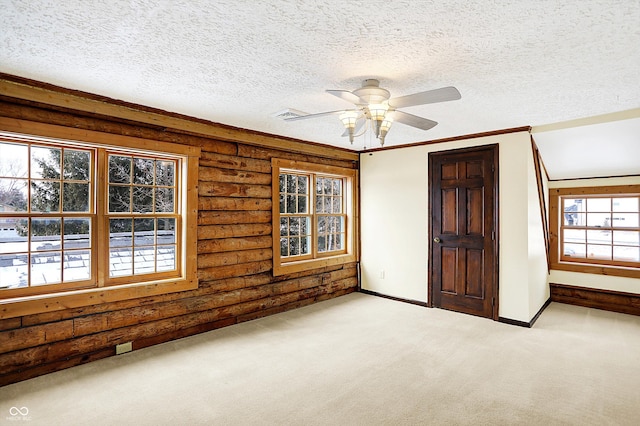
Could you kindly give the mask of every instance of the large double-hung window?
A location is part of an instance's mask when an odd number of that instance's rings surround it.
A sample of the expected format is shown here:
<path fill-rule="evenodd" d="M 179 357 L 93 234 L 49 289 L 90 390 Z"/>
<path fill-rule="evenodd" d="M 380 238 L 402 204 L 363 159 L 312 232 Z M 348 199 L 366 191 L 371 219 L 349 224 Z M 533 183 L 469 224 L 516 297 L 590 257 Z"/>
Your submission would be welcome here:
<path fill-rule="evenodd" d="M 355 171 L 351 169 L 276 159 L 272 161 L 274 201 L 273 215 L 274 243 L 274 271 L 276 275 L 329 265 L 349 262 L 355 260 L 354 203 Z"/>
<path fill-rule="evenodd" d="M 32 301 L 43 297 L 71 297 L 69 304 L 79 306 L 109 300 L 117 300 L 190 288 L 197 284 L 195 273 L 195 248 L 194 233 L 188 230 L 195 227 L 195 190 L 189 191 L 187 184 L 197 178 L 197 150 L 188 147 L 123 137 L 110 136 L 112 144 L 93 143 L 5 133 L 0 133 L 0 302 L 6 303 Z M 92 290 L 109 290 L 120 288 L 121 292 L 99 297 L 88 295 Z M 24 312 L 36 312 L 48 309 L 43 305 L 27 308 Z M 147 291 L 133 288 L 145 284 Z"/>

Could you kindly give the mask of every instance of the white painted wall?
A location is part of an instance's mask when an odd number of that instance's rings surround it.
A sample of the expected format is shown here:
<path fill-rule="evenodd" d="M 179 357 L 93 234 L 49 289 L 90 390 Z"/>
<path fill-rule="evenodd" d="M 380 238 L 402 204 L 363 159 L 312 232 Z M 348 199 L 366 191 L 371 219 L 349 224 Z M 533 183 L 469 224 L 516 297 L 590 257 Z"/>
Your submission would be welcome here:
<path fill-rule="evenodd" d="M 629 293 L 640 294 L 640 279 L 614 276 L 572 272 L 568 271 L 552 270 L 548 281 L 552 283 L 607 290 L 619 291 Z M 549 181 L 549 188 L 583 187 L 602 186 L 635 185 L 640 184 L 640 176 L 634 176 L 632 177 L 605 178 L 556 181 Z"/>
<path fill-rule="evenodd" d="M 550 289 L 548 285 L 549 268 L 544 233 L 545 232 L 540 203 L 540 194 L 538 186 L 534 162 L 533 151 L 531 150 L 528 156 L 528 214 L 528 257 L 529 265 L 528 269 L 529 287 L 529 314 L 531 317 L 535 316 L 540 308 L 550 297 Z M 548 193 L 548 181 L 543 170 L 542 172 L 542 187 L 543 195 Z M 548 203 L 545 198 L 545 209 L 547 209 Z M 545 282 L 544 286 L 539 284 Z"/>
<path fill-rule="evenodd" d="M 430 152 L 499 143 L 499 194 L 500 200 L 499 259 L 499 313 L 500 317 L 529 322 L 548 297 L 546 274 L 547 270 L 538 203 L 537 189 L 533 190 L 531 186 L 536 184 L 533 166 L 530 139 L 528 131 L 503 135 L 382 151 L 361 155 L 361 256 L 362 288 L 383 294 L 423 302 L 427 302 L 428 270 L 428 154 Z"/>
<path fill-rule="evenodd" d="M 426 302 L 427 298 L 427 197 L 427 150 L 411 148 L 386 151 L 362 155 L 360 160 L 361 244 L 361 264 L 362 288 L 392 296 Z"/>

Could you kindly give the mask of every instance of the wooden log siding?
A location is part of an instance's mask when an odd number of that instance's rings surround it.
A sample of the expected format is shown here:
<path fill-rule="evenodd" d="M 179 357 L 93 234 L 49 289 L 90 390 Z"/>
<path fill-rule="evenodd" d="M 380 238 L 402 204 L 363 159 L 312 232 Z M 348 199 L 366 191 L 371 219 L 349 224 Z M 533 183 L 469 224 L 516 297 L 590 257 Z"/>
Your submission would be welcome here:
<path fill-rule="evenodd" d="M 201 284 L 195 290 L 31 315 L 0 320 L 0 386 L 115 355 L 115 345 L 128 342 L 136 349 L 274 314 L 353 292 L 357 286 L 356 263 L 276 277 L 272 276 L 271 199 L 271 158 L 275 157 L 354 168 L 358 167 L 357 161 L 318 156 L 316 146 L 312 154 L 296 153 L 191 135 L 149 125 L 73 111 L 0 96 L 0 116 L 199 146 L 202 150 L 199 173 L 198 232 L 198 276 Z"/>

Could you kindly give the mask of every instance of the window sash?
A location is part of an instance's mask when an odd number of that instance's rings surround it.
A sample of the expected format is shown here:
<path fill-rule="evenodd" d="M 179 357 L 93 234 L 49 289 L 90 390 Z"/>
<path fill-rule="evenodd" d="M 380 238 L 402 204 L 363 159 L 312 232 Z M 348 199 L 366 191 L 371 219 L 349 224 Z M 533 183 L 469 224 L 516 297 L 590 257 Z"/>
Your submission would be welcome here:
<path fill-rule="evenodd" d="M 7 274 L 0 281 L 8 282 L 11 275 L 24 277 L 24 286 L 0 289 L 0 298 L 27 296 L 71 289 L 86 288 L 94 285 L 95 268 L 94 255 L 96 249 L 95 218 L 95 149 L 42 140 L 21 141 L 10 137 L 0 136 L 0 143 L 6 144 L 6 157 L 18 150 L 22 155 L 5 162 L 0 173 L 0 178 L 4 181 L 24 182 L 24 207 L 13 211 L 7 211 L 6 206 L 0 212 L 0 220 L 6 224 L 20 220 L 26 225 L 25 243 L 10 250 L 10 239 L 6 240 L 1 254 L 0 275 Z M 81 235 L 68 233 L 73 221 L 88 221 L 87 241 L 74 248 L 71 235 Z M 74 189 L 81 193 L 86 191 L 87 203 L 79 208 L 70 204 L 77 200 L 78 193 L 74 197 L 66 194 Z M 86 161 L 85 168 L 81 162 L 72 170 L 67 167 L 73 160 L 75 154 L 77 161 Z M 16 164 L 12 173 L 10 161 Z M 23 167 L 23 172 L 14 173 Z"/>
<path fill-rule="evenodd" d="M 640 267 L 640 226 L 637 221 L 640 214 L 640 197 L 632 194 L 616 194 L 612 195 L 564 196 L 560 198 L 562 217 L 560 229 L 561 241 L 560 260 L 566 262 L 586 262 L 598 264 L 636 267 Z M 616 208 L 615 200 L 635 200 L 622 208 Z M 632 235 L 626 241 L 622 241 L 618 238 L 614 239 L 614 235 L 625 235 L 624 233 Z M 620 223 L 625 219 L 631 219 L 632 224 L 628 226 L 613 226 Z M 625 253 L 632 258 L 625 259 L 621 253 Z M 630 209 L 635 204 L 636 209 Z"/>
<path fill-rule="evenodd" d="M 100 206 L 103 212 L 101 216 L 104 233 L 106 263 L 102 258 L 102 281 L 104 286 L 111 286 L 129 283 L 132 278 L 147 280 L 160 280 L 176 277 L 181 274 L 180 265 L 182 265 L 182 221 L 180 196 L 182 159 L 155 153 L 139 154 L 128 151 L 100 150 L 102 170 L 107 177 L 104 181 L 106 185 L 101 192 L 106 198 Z M 157 185 L 154 178 L 151 183 L 136 182 L 135 175 L 136 159 L 143 161 L 154 161 L 154 176 L 158 162 L 174 162 L 173 185 Z M 110 198 L 111 190 L 114 186 L 118 188 L 126 188 L 129 195 L 128 211 L 112 211 Z M 129 179 L 112 179 L 110 166 L 112 158 L 131 158 Z M 158 188 L 173 188 L 173 211 L 156 211 L 156 197 L 155 193 Z M 135 212 L 136 201 L 134 193 L 142 187 L 151 189 L 151 211 Z M 158 223 L 165 219 L 174 222 L 173 243 L 167 244 L 159 243 Z M 153 221 L 153 241 L 145 241 L 141 231 L 136 231 L 136 223 Z M 117 237 L 111 233 L 111 224 L 117 221 L 132 224 Z M 174 268 L 162 270 L 162 261 L 172 250 Z M 153 270 L 148 269 L 153 262 Z M 121 253 L 125 254 L 123 263 L 122 258 Z M 113 245 L 119 238 L 120 242 Z"/>

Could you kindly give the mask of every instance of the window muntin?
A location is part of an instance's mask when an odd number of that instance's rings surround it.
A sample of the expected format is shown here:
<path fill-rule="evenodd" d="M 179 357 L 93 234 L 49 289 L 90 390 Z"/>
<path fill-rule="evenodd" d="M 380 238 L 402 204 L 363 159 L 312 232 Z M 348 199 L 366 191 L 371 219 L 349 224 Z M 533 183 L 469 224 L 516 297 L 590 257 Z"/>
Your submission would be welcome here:
<path fill-rule="evenodd" d="M 563 219 L 561 227 L 562 240 L 561 261 L 586 261 L 616 264 L 627 266 L 637 267 L 640 262 L 640 196 L 622 195 L 615 196 L 603 196 L 599 195 L 575 197 L 561 197 L 561 206 L 563 214 Z"/>
<path fill-rule="evenodd" d="M 175 195 L 177 194 L 175 173 L 179 166 L 179 160 L 145 156 L 108 153 L 108 207 L 107 211 L 109 235 L 109 278 L 172 271 L 177 269 L 178 240 L 176 235 L 179 218 Z"/>
<path fill-rule="evenodd" d="M 297 260 L 308 258 L 312 256 L 311 247 L 312 229 L 311 225 L 312 215 L 309 208 L 310 193 L 309 189 L 312 176 L 290 172 L 284 172 L 279 175 L 279 179 L 280 239 L 280 255 L 282 259 Z"/>
<path fill-rule="evenodd" d="M 344 251 L 345 235 L 345 218 L 342 191 L 344 178 L 327 176 L 311 173 L 304 175 L 290 171 L 284 171 L 279 174 L 280 230 L 280 257 L 286 261 L 291 261 L 320 256 L 325 254 Z M 313 193 L 309 188 L 316 188 Z M 311 222 L 315 224 L 313 228 Z"/>
<path fill-rule="evenodd" d="M 346 234 L 343 195 L 344 178 L 340 178 L 324 176 L 316 176 L 316 196 L 317 231 L 318 235 L 317 244 L 317 249 L 319 253 L 326 253 L 344 250 L 345 232 Z"/>
<path fill-rule="evenodd" d="M 112 150 L 103 147 L 65 141 L 2 137 L 0 141 L 0 262 L 0 299 L 45 294 L 61 291 L 132 283 L 132 277 L 143 276 L 137 282 L 182 277 L 182 254 L 183 195 L 180 185 L 186 157 L 122 149 Z M 108 178 L 95 179 L 100 173 Z"/>
<path fill-rule="evenodd" d="M 22 289 L 28 293 L 41 291 L 37 287 L 57 288 L 68 288 L 70 283 L 80 287 L 88 284 L 91 277 L 91 251 L 93 242 L 91 231 L 94 210 L 92 193 L 95 150 L 38 143 L 13 143 L 9 141 L 0 141 L 0 231 L 0 289 Z"/>
<path fill-rule="evenodd" d="M 273 169 L 274 204 L 273 215 L 274 231 L 274 274 L 294 272 L 321 266 L 355 261 L 354 204 L 353 199 L 354 195 L 355 171 L 351 169 L 277 159 L 272 161 Z"/>

